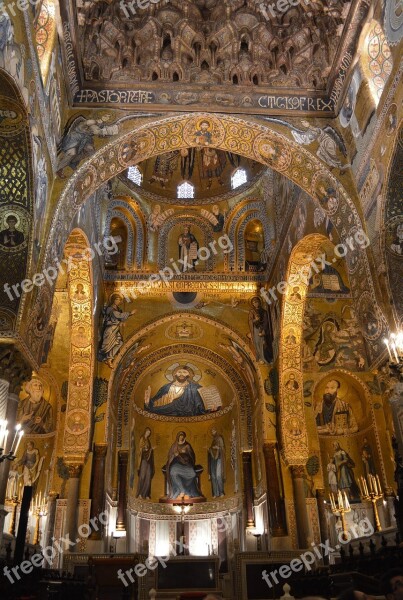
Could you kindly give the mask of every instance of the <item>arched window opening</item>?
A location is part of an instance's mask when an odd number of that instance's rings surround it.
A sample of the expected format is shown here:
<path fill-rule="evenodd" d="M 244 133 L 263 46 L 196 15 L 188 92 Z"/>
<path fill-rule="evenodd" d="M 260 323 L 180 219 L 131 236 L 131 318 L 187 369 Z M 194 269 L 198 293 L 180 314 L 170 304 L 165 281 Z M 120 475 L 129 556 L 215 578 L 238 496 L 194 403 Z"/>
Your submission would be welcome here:
<path fill-rule="evenodd" d="M 195 189 L 194 185 L 186 181 L 179 185 L 178 184 L 177 193 L 177 198 L 180 199 L 190 199 L 195 197 Z"/>
<path fill-rule="evenodd" d="M 141 186 L 143 178 L 142 172 L 140 170 L 137 165 L 128 168 L 127 175 L 128 179 L 129 179 L 134 183 L 139 186 Z"/>
<path fill-rule="evenodd" d="M 246 169 L 238 168 L 233 174 L 231 178 L 231 183 L 232 189 L 235 189 L 239 187 L 247 182 L 247 174 L 245 170 Z"/>

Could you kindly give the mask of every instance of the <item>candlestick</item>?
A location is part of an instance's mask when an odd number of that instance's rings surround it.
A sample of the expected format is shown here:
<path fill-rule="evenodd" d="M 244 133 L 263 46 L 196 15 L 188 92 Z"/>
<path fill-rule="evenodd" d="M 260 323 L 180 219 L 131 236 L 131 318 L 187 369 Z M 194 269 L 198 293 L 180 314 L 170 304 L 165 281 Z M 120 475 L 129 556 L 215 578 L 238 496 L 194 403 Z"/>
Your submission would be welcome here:
<path fill-rule="evenodd" d="M 334 499 L 333 492 L 329 495 L 332 513 L 336 516 L 338 516 L 341 518 L 342 526 L 342 536 L 343 540 L 347 540 L 347 528 L 345 514 L 351 511 L 350 504 L 346 493 L 344 490 L 344 500 L 342 492 L 339 489 L 337 494 L 338 502 L 337 507 Z"/>
<path fill-rule="evenodd" d="M 362 496 L 362 500 L 369 501 L 371 502 L 373 509 L 375 525 L 376 531 L 382 531 L 381 527 L 377 505 L 377 501 L 383 497 L 382 489 L 379 478 L 378 476 L 374 476 L 368 473 L 367 478 L 361 477 L 365 493 Z M 367 487 L 366 480 L 367 479 L 368 485 Z"/>

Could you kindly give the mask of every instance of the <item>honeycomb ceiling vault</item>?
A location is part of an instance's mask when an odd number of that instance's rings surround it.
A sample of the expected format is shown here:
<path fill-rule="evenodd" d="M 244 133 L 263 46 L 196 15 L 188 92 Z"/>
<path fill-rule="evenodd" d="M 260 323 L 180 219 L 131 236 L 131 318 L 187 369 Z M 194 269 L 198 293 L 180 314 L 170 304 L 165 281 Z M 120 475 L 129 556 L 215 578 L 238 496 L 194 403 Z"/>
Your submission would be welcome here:
<path fill-rule="evenodd" d="M 284 114 L 306 113 L 329 116 L 335 112 L 345 90 L 348 74 L 363 22 L 369 7 L 367 0 L 348 2 L 341 0 L 301 1 L 284 12 L 279 11 L 276 3 L 247 0 L 162 0 L 152 3 L 145 0 L 130 1 L 72 0 L 61 5 L 64 40 L 64 61 L 69 83 L 72 104 L 78 106 L 111 106 L 162 111 L 205 110 L 240 113 L 253 111 L 257 113 Z"/>

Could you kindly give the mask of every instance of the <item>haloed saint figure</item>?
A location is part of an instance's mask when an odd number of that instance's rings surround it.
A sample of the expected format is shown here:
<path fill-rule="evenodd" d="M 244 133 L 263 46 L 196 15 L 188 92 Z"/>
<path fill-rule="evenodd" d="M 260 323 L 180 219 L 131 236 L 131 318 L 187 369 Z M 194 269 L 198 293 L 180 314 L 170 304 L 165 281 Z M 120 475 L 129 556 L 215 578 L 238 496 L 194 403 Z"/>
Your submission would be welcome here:
<path fill-rule="evenodd" d="M 21 424 L 25 432 L 29 434 L 45 434 L 51 432 L 53 427 L 53 413 L 51 404 L 44 398 L 44 387 L 42 382 L 39 378 L 33 377 L 29 382 L 25 384 L 25 390 L 28 396 L 19 403 L 17 419 Z"/>

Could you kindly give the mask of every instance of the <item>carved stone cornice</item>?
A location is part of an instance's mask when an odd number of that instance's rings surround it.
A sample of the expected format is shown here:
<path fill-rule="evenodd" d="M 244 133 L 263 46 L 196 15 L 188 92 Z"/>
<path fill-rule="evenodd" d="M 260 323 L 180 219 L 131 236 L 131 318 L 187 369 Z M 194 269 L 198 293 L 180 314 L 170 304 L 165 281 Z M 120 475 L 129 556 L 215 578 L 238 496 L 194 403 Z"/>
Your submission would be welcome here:
<path fill-rule="evenodd" d="M 18 349 L 13 344 L 0 344 L 0 378 L 8 381 L 10 385 L 9 389 L 9 393 L 19 394 L 23 382 L 29 380 L 32 374 L 32 369 L 28 362 Z"/>

